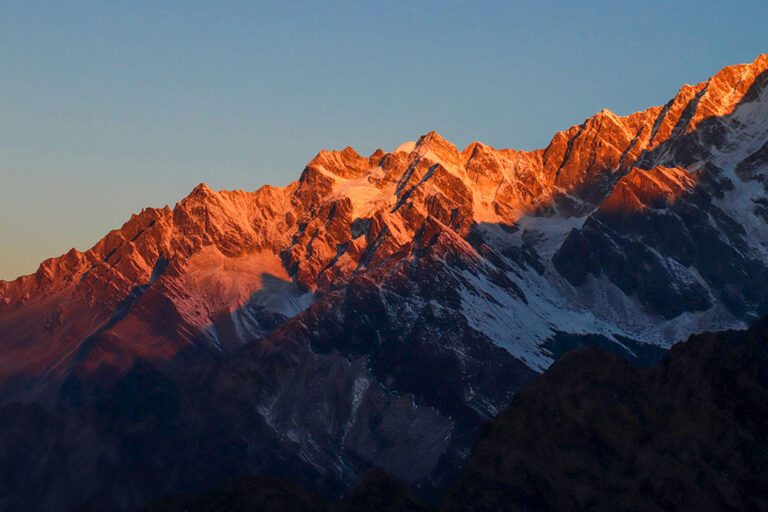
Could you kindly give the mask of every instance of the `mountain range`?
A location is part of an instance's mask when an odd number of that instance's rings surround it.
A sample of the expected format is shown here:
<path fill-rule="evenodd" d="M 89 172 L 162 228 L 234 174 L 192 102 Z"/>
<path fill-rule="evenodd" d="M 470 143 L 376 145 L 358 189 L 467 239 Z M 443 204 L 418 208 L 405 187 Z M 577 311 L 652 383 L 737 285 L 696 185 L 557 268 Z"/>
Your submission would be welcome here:
<path fill-rule="evenodd" d="M 667 104 L 622 117 L 605 110 L 554 136 L 546 148 L 529 152 L 493 148 L 477 142 L 460 151 L 433 131 L 390 152 L 361 156 L 352 149 L 322 151 L 306 165 L 298 180 L 282 188 L 265 186 L 254 192 L 214 191 L 202 183 L 172 208 L 145 209 L 85 252 L 72 251 L 42 263 L 35 274 L 0 283 L 0 466 L 7 508 L 83 509 L 135 509 L 167 495 L 210 489 L 256 475 L 284 477 L 324 496 L 340 497 L 371 469 L 384 471 L 420 499 L 434 504 L 472 468 L 489 421 L 497 426 L 515 422 L 505 408 L 554 380 L 540 377 L 561 354 L 588 345 L 610 350 L 637 366 L 656 368 L 673 343 L 702 332 L 747 328 L 768 311 L 768 53 L 747 64 L 727 67 L 702 84 L 683 86 Z M 654 387 L 617 357 L 585 350 L 564 356 L 569 365 L 628 375 L 639 386 Z M 546 490 L 518 491 L 538 503 L 555 503 Z M 526 435 L 546 435 L 532 418 Z M 546 483 L 554 493 L 562 481 Z"/>

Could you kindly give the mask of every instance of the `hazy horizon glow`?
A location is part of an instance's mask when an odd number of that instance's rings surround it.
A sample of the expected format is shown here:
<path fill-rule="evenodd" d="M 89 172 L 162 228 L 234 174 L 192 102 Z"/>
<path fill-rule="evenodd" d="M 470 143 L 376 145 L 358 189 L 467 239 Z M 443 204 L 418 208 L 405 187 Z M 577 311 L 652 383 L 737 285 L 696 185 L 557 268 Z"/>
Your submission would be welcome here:
<path fill-rule="evenodd" d="M 0 179 L 0 280 L 34 272 L 40 262 L 75 247 L 83 251 L 144 207 L 172 205 L 203 181 L 213 188 L 254 190 L 264 184 L 283 185 L 298 178 L 304 164 L 320 150 L 353 147 L 366 157 L 379 147 L 388 151 L 433 129 L 462 149 L 475 139 L 498 148 L 533 149 L 546 146 L 554 134 L 605 108 L 623 115 L 667 102 L 683 84 L 701 82 L 725 66 L 750 61 L 768 49 L 764 20 L 768 18 L 768 5 L 763 1 L 642 2 L 630 7 L 612 2 L 342 2 L 329 9 L 323 2 L 167 2 L 157 3 L 45 2 L 6 2 L 0 5 Z"/>

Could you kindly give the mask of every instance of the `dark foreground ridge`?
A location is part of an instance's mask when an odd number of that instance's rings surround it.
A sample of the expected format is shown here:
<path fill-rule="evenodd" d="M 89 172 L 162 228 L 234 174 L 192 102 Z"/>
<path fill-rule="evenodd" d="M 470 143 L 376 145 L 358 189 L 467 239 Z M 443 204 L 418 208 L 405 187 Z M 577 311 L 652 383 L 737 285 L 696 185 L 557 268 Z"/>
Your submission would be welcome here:
<path fill-rule="evenodd" d="M 465 467 L 463 475 L 444 500 L 445 510 L 497 510 L 514 504 L 521 510 L 768 510 L 768 389 L 768 319 L 764 318 L 747 331 L 730 331 L 695 336 L 673 347 L 659 364 L 641 370 L 613 353 L 590 347 L 575 350 L 562 357 L 535 383 L 515 397 L 510 406 L 493 421 L 489 434 L 476 446 Z"/>
<path fill-rule="evenodd" d="M 155 512 L 197 511 L 304 510 L 330 511 L 363 510 L 433 510 L 456 511 L 535 510 L 768 510 L 768 360 L 768 318 L 764 318 L 747 331 L 728 331 L 698 335 L 673 347 L 661 362 L 649 368 L 638 368 L 614 353 L 590 346 L 565 353 L 543 376 L 516 396 L 491 424 L 487 434 L 472 452 L 462 474 L 438 506 L 430 509 L 382 472 L 368 473 L 348 499 L 332 503 L 286 482 L 269 479 L 247 480 L 204 496 L 164 500 L 146 509 Z"/>

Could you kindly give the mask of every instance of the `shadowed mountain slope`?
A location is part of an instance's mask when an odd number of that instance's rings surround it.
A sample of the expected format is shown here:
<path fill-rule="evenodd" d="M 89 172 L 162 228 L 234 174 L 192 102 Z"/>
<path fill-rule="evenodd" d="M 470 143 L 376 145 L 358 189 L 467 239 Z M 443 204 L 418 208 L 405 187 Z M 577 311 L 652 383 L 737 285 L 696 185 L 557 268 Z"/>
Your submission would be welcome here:
<path fill-rule="evenodd" d="M 401 487 L 379 472 L 366 476 L 351 495 L 338 503 L 317 498 L 311 505 L 318 510 L 436 510 L 448 511 L 545 510 L 768 510 L 768 456 L 764 448 L 768 438 L 768 317 L 747 330 L 701 334 L 674 346 L 658 365 L 640 369 L 614 353 L 587 346 L 565 354 L 533 384 L 521 391 L 490 425 L 484 437 L 473 450 L 459 478 L 437 508 L 421 505 Z M 287 484 L 254 479 L 204 496 L 162 501 L 148 509 L 159 511 L 194 510 L 225 510 L 223 503 L 249 504 L 237 510 L 254 510 L 265 493 L 277 493 Z M 292 490 L 287 501 L 276 500 L 280 507 L 302 509 L 306 490 Z"/>

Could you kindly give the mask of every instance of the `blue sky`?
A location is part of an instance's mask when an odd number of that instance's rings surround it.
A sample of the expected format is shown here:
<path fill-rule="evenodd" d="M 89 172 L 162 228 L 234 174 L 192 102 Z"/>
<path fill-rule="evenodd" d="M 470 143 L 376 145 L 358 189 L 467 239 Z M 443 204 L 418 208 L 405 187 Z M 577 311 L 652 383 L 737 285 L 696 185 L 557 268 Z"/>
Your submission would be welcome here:
<path fill-rule="evenodd" d="M 433 129 L 462 148 L 476 139 L 496 147 L 531 149 L 545 146 L 553 134 L 606 107 L 621 115 L 666 102 L 682 84 L 702 81 L 726 65 L 749 61 L 768 50 L 768 1 L 735 1 L 595 2 L 404 2 L 194 2 L 48 2 L 0 0 L 0 280 L 33 272 L 41 260 L 75 247 L 83 251 L 143 207 L 173 205 L 201 181 L 215 188 L 254 190 L 265 183 L 283 185 L 297 178 L 306 162 L 322 148 L 337 149 L 350 145 L 366 156 L 379 147 L 388 151 Z"/>

